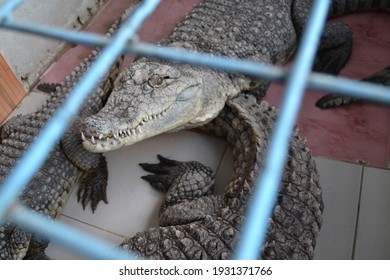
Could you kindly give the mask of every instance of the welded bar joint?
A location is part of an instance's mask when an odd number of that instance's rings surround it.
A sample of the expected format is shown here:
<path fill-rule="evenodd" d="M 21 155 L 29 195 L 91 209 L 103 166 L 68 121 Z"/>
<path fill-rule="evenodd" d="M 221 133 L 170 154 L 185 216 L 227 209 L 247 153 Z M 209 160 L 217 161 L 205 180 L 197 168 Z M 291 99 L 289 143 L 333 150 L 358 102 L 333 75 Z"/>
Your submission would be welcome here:
<path fill-rule="evenodd" d="M 240 60 L 234 58 L 213 56 L 206 53 L 193 53 L 182 50 L 158 46 L 144 43 L 140 43 L 133 39 L 132 43 L 125 48 L 123 52 L 132 55 L 141 55 L 171 60 L 181 63 L 186 63 L 206 67 L 211 67 L 222 71 L 235 72 L 259 77 L 267 80 L 279 82 L 285 82 L 288 76 L 290 75 L 289 70 L 269 64 Z M 342 95 L 355 96 L 362 99 L 381 102 L 390 105 L 390 88 L 382 85 L 379 85 L 320 73 L 312 73 L 308 75 L 307 84 L 307 88 L 318 90 L 333 92 Z M 91 46 L 104 47 L 111 44 L 111 40 L 101 35 L 66 30 L 64 29 L 44 26 L 35 24 L 26 24 L 11 21 L 3 24 L 3 27 L 13 30 L 30 33 L 83 45 Z"/>
<path fill-rule="evenodd" d="M 137 42 L 133 36 L 132 42 L 124 49 L 124 53 L 148 56 L 172 60 L 181 63 L 188 63 L 200 66 L 211 67 L 224 71 L 235 72 L 255 76 L 272 81 L 285 82 L 289 75 L 289 71 L 273 65 L 257 63 L 224 57 L 219 57 L 204 53 L 191 53 L 186 51 Z M 323 74 L 313 73 L 308 76 L 307 87 L 313 89 L 334 92 L 341 95 L 355 96 L 363 99 L 390 104 L 390 88 L 385 86 L 364 82 L 359 82 L 344 78 Z M 9 20 L 2 24 L 2 28 L 7 28 L 12 30 L 30 33 L 83 45 L 103 47 L 111 44 L 111 40 L 102 35 L 93 34 L 86 32 L 70 30 L 29 23 L 21 23 Z M 5 3 L 0 11 L 0 15 L 5 15 L 23 1 L 19 0 L 12 0 Z M 145 9 L 145 13 L 150 13 L 154 7 L 154 3 Z"/>

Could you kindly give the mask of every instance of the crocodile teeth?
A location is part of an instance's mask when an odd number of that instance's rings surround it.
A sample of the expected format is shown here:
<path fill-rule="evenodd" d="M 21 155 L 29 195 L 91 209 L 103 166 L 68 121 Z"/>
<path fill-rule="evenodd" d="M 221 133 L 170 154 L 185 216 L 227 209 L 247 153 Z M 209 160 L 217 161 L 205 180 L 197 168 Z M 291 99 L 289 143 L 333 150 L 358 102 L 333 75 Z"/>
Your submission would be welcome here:
<path fill-rule="evenodd" d="M 100 134 L 99 135 L 99 140 L 102 140 L 104 136 L 102 133 Z"/>
<path fill-rule="evenodd" d="M 86 141 L 87 140 L 83 132 L 81 132 L 81 137 L 82 141 Z"/>
<path fill-rule="evenodd" d="M 95 146 L 96 142 L 96 141 L 94 137 L 92 136 L 91 135 L 91 140 L 92 144 L 94 144 Z"/>
<path fill-rule="evenodd" d="M 114 137 L 115 140 L 118 140 L 119 138 L 118 133 L 114 133 L 113 137 Z"/>
<path fill-rule="evenodd" d="M 136 129 L 131 129 L 131 134 L 133 134 L 134 135 L 136 131 L 134 130 Z"/>
<path fill-rule="evenodd" d="M 131 135 L 131 131 L 128 129 L 127 128 L 126 133 L 129 137 Z"/>
<path fill-rule="evenodd" d="M 140 133 L 141 135 L 142 131 L 142 130 L 140 126 L 138 126 L 137 129 L 138 133 Z"/>

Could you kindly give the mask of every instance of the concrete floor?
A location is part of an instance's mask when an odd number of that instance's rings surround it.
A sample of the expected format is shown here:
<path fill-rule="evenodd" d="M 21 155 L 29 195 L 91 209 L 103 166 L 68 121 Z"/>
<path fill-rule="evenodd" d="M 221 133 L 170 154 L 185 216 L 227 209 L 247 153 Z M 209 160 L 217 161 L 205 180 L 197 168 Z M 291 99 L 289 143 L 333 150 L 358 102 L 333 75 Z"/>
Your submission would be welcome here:
<path fill-rule="evenodd" d="M 313 92 L 306 94 L 298 124 L 301 129 L 301 134 L 308 138 L 308 144 L 315 156 L 324 190 L 324 222 L 315 253 L 315 259 L 390 259 L 390 243 L 387 238 L 390 232 L 389 202 L 390 190 L 388 186 L 390 171 L 386 169 L 388 165 L 389 125 L 389 109 L 383 105 L 360 104 L 332 111 L 322 111 L 314 107 L 314 103 L 321 94 Z M 162 135 L 123 149 L 106 154 L 109 170 L 108 204 L 99 206 L 94 214 L 87 208 L 84 212 L 76 199 L 76 192 L 73 192 L 60 220 L 87 231 L 114 244 L 119 244 L 123 238 L 128 237 L 151 226 L 157 226 L 157 214 L 162 197 L 140 178 L 144 173 L 137 164 L 141 162 L 156 162 L 156 154 L 161 153 L 165 156 L 180 160 L 197 160 L 217 170 L 217 183 L 220 191 L 228 180 L 231 173 L 232 160 L 229 151 L 225 149 L 225 143 L 218 139 L 191 131 L 183 131 L 178 133 Z M 387 28 L 390 23 L 389 15 L 368 13 L 343 17 L 339 20 L 350 24 L 355 34 L 354 54 L 343 75 L 358 79 L 390 65 L 390 54 L 387 50 L 390 45 L 390 34 Z M 147 42 L 156 42 L 173 27 L 176 21 L 198 1 L 164 0 L 156 11 L 146 23 L 140 32 L 140 39 Z M 61 81 L 88 51 L 86 47 L 77 47 L 69 50 L 54 64 L 42 80 L 50 82 Z M 133 1 L 119 1 L 111 0 L 109 4 L 93 21 L 90 30 L 101 31 Z M 48 249 L 49 256 L 56 259 L 77 259 L 82 257 L 51 242 Z M 17 111 L 23 113 L 40 105 L 46 95 L 32 92 Z M 278 105 L 282 90 L 281 85 L 272 85 L 266 99 L 272 104 Z M 355 163 L 360 160 L 366 162 L 366 166 Z M 130 62 L 132 58 L 127 58 L 126 63 Z"/>
<path fill-rule="evenodd" d="M 0 29 L 0 51 L 5 58 L 15 74 L 19 79 L 26 90 L 29 91 L 34 83 L 42 74 L 45 69 L 52 63 L 67 44 L 61 41 L 38 36 L 32 36 L 25 33 L 21 33 L 4 29 Z M 77 30 L 82 29 L 85 23 L 89 22 L 94 15 L 99 11 L 107 0 L 70 0 L 66 1 L 58 0 L 45 1 L 37 0 L 28 0 L 18 5 L 13 14 L 13 20 L 20 22 L 38 24 Z M 6 1 L 0 0 L 0 5 L 3 5 Z"/>

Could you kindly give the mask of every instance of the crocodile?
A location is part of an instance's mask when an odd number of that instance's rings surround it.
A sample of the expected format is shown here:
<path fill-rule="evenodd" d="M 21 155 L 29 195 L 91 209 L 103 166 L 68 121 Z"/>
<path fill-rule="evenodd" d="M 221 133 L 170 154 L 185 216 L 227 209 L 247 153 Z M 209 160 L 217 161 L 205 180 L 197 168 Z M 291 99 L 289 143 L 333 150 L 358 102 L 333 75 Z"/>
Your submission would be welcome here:
<path fill-rule="evenodd" d="M 269 85 L 269 81 L 234 73 L 228 73 L 208 68 L 203 68 L 186 64 L 180 64 L 149 57 L 140 57 L 119 74 L 113 92 L 102 110 L 97 114 L 85 119 L 82 127 L 83 147 L 92 152 L 105 152 L 123 147 L 162 133 L 202 126 L 217 116 L 228 101 L 242 92 L 248 91 L 259 98 L 264 95 Z M 207 53 L 214 56 L 227 56 L 233 58 L 278 65 L 283 64 L 292 57 L 309 16 L 313 0 L 285 0 L 281 1 L 263 0 L 203 0 L 175 26 L 172 32 L 159 42 L 160 46 L 176 48 L 194 52 Z M 344 67 L 350 57 L 352 49 L 352 31 L 343 23 L 328 23 L 323 31 L 321 40 L 313 70 L 336 74 Z M 329 18 L 352 12 L 373 10 L 390 11 L 390 1 L 352 0 L 333 0 L 330 7 Z"/>
<path fill-rule="evenodd" d="M 278 110 L 269 106 L 265 101 L 259 102 L 252 94 L 244 93 L 228 101 L 219 115 L 202 128 L 207 131 L 225 139 L 232 151 L 234 164 L 232 176 L 222 195 L 212 194 L 214 179 L 212 170 L 196 162 L 179 162 L 159 156 L 160 164 L 140 164 L 145 170 L 154 173 L 143 177 L 155 188 L 165 193 L 160 210 L 160 227 L 149 229 L 123 241 L 120 245 L 121 248 L 151 259 L 231 259 L 240 237 L 240 230 L 244 221 L 248 201 L 256 183 L 256 179 L 264 166 L 264 157 L 268 142 L 278 114 Z M 264 259 L 312 259 L 317 237 L 321 228 L 323 207 L 322 194 L 319 178 L 315 163 L 304 139 L 299 138 L 297 127 L 291 138 L 288 159 L 285 166 L 277 202 L 270 220 L 266 241 L 258 255 Z"/>
<path fill-rule="evenodd" d="M 157 173 L 144 178 L 166 194 L 161 210 L 161 227 L 148 230 L 124 241 L 120 247 L 154 259 L 229 259 L 239 237 L 239 230 L 243 220 L 248 198 L 252 190 L 255 176 L 262 167 L 265 148 L 276 112 L 259 100 L 268 90 L 269 81 L 236 73 L 231 73 L 185 64 L 180 64 L 151 57 L 138 57 L 117 78 L 113 91 L 103 109 L 97 114 L 85 119 L 81 128 L 84 149 L 98 153 L 111 151 L 163 133 L 198 127 L 208 128 L 223 136 L 233 149 L 235 166 L 233 176 L 222 197 L 211 196 L 211 179 L 199 179 L 211 171 L 194 163 L 180 163 L 160 156 L 160 163 L 156 165 L 142 164 L 145 170 Z M 277 65 L 282 65 L 292 57 L 307 22 L 312 4 L 311 0 L 274 1 L 270 0 L 203 0 L 191 10 L 158 45 L 194 52 Z M 281 189 L 270 225 L 267 240 L 258 256 L 269 259 L 312 259 L 315 242 L 321 223 L 322 201 L 317 172 L 308 150 L 298 136 L 294 136 L 291 143 L 289 160 L 286 164 Z M 324 28 L 313 70 L 337 75 L 350 58 L 352 47 L 352 32 L 344 23 L 328 23 Z M 390 1 L 332 0 L 329 18 L 352 12 L 373 10 L 390 11 Z M 185 166 L 196 165 L 188 171 Z M 200 186 L 190 184 L 199 180 Z M 201 170 L 201 174 L 195 173 L 194 169 Z M 248 99 L 252 100 L 250 104 L 244 102 Z"/>
<path fill-rule="evenodd" d="M 18 202 L 30 209 L 53 219 L 59 216 L 73 188 L 79 183 L 78 198 L 84 209 L 89 204 L 94 212 L 100 200 L 107 203 L 106 190 L 108 175 L 107 164 L 103 155 L 89 152 L 83 148 L 79 132 L 81 120 L 99 111 L 103 106 L 113 88 L 113 84 L 119 72 L 119 68 L 123 57 L 122 55 L 112 66 L 110 70 L 96 86 L 83 104 L 80 111 L 59 142 L 55 144 L 47 159 L 18 198 Z M 0 184 L 33 141 L 41 129 L 48 121 L 62 104 L 73 88 L 94 61 L 100 52 L 100 48 L 96 48 L 66 78 L 64 82 L 58 85 L 54 84 L 42 85 L 40 89 L 47 90 L 54 89 L 43 105 L 35 112 L 25 115 L 18 115 L 10 119 L 1 127 L 0 158 Z M 10 222 L 2 222 L 0 228 L 0 259 L 46 259 L 45 249 L 50 241 Z M 110 37 L 117 29 L 120 24 L 131 12 L 135 6 L 131 6 L 110 28 L 106 36 Z"/>
<path fill-rule="evenodd" d="M 351 104 L 355 103 L 362 100 L 360 98 L 349 96 L 339 95 L 338 96 L 336 92 L 331 94 L 327 94 L 316 101 L 316 106 L 322 109 L 334 108 Z M 390 86 L 390 66 L 389 66 L 361 80 L 365 82 L 369 82 L 386 86 Z"/>

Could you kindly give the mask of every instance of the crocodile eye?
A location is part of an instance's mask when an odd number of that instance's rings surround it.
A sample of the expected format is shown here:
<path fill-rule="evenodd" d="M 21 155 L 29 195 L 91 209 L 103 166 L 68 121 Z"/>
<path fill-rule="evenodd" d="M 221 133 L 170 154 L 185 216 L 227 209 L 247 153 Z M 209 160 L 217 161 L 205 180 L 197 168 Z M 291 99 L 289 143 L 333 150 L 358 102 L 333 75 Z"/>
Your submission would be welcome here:
<path fill-rule="evenodd" d="M 158 88 L 162 87 L 165 83 L 165 81 L 164 77 L 158 76 L 159 75 L 155 75 L 151 77 L 148 82 L 149 85 L 154 88 Z"/>
<path fill-rule="evenodd" d="M 164 85 L 164 78 L 160 77 L 155 81 L 154 85 L 157 89 L 158 88 Z"/>

